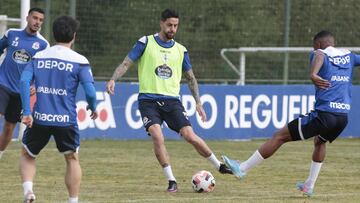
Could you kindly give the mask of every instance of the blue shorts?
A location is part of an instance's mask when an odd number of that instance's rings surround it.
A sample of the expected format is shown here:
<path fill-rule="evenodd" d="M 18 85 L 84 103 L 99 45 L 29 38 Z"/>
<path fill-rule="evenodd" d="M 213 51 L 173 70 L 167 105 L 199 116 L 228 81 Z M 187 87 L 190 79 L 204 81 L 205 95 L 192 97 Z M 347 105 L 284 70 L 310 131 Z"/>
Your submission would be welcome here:
<path fill-rule="evenodd" d="M 347 114 L 333 113 L 329 112 L 317 111 L 313 111 L 305 115 L 302 115 L 298 118 L 290 122 L 288 126 L 292 139 L 293 140 L 304 140 L 312 137 L 317 136 L 324 142 L 331 142 L 335 140 L 340 134 L 344 129 L 348 123 Z"/>
<path fill-rule="evenodd" d="M 149 100 L 139 100 L 139 108 L 144 126 L 147 131 L 150 126 L 154 124 L 158 124 L 160 125 L 165 121 L 169 128 L 179 133 L 180 129 L 186 126 L 191 126 L 190 122 L 188 119 L 187 114 L 182 104 L 179 100 L 161 100 L 157 101 Z"/>
<path fill-rule="evenodd" d="M 6 121 L 10 122 L 11 123 L 15 123 L 20 122 L 21 113 L 22 109 L 21 98 L 19 94 L 17 94 L 10 92 L 7 88 L 0 85 L 0 114 L 4 115 Z"/>
<path fill-rule="evenodd" d="M 36 157 L 40 152 L 48 143 L 53 134 L 59 152 L 66 154 L 69 153 L 78 152 L 80 144 L 79 131 L 77 126 L 65 126 L 67 127 L 51 126 L 39 125 L 34 122 L 32 128 L 27 128 L 24 132 L 22 143 L 29 155 Z"/>

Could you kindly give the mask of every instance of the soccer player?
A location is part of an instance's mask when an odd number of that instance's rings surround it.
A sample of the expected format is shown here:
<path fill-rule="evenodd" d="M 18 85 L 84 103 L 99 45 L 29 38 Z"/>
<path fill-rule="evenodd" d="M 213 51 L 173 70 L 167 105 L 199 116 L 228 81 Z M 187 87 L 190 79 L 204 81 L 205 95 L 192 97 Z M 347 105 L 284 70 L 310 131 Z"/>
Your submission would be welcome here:
<path fill-rule="evenodd" d="M 75 99 L 76 94 L 79 83 L 83 86 L 91 113 L 90 117 L 95 120 L 98 115 L 96 111 L 96 92 L 93 83 L 94 82 L 88 60 L 83 56 L 72 50 L 71 47 L 75 40 L 76 33 L 79 27 L 79 22 L 71 17 L 67 16 L 61 16 L 54 21 L 53 26 L 53 32 L 56 45 L 38 53 L 33 57 L 33 61 L 26 66 L 21 76 L 20 87 L 23 111 L 23 115 L 22 122 L 27 125 L 22 141 L 23 146 L 20 161 L 20 171 L 23 184 L 24 194 L 24 202 L 32 202 L 35 198 L 33 191 L 33 181 L 36 169 L 35 162 L 36 157 L 47 144 L 53 134 L 59 152 L 63 153 L 66 161 L 66 167 L 65 182 L 69 195 L 69 203 L 74 203 L 78 202 L 78 198 L 82 173 L 79 161 L 78 151 L 80 146 Z M 34 81 L 36 90 L 37 98 L 32 115 L 30 111 L 30 93 L 29 88 L 31 81 Z"/>
<path fill-rule="evenodd" d="M 177 184 L 171 168 L 168 154 L 165 145 L 161 126 L 164 120 L 170 128 L 178 133 L 188 142 L 193 145 L 199 154 L 209 160 L 220 173 L 232 173 L 227 167 L 217 159 L 203 139 L 202 139 L 195 134 L 187 117 L 184 108 L 179 99 L 180 81 L 183 72 L 188 82 L 189 87 L 196 102 L 196 109 L 202 120 L 206 121 L 206 114 L 202 106 L 200 99 L 197 81 L 192 70 L 188 52 L 185 47 L 174 40 L 179 24 L 179 16 L 177 12 L 170 9 L 166 9 L 161 13 L 160 28 L 160 32 L 153 35 L 145 36 L 141 37 L 120 65 L 116 69 L 112 77 L 107 84 L 107 90 L 109 94 L 114 94 L 115 81 L 119 78 L 138 60 L 139 95 L 138 100 L 139 108 L 145 129 L 152 138 L 153 142 L 154 151 L 157 158 L 169 183 L 167 192 L 177 192 Z"/>
<path fill-rule="evenodd" d="M 38 31 L 39 31 L 44 20 L 44 11 L 39 8 L 33 8 L 29 10 L 27 18 L 27 25 L 25 29 L 8 29 L 0 42 L 0 55 L 3 54 L 6 48 L 6 55 L 0 67 L 0 116 L 4 116 L 5 120 L 0 138 L 0 158 L 11 140 L 16 123 L 20 121 L 21 105 L 21 101 L 19 93 L 19 82 L 22 71 L 36 53 L 48 47 L 48 43 Z"/>
<path fill-rule="evenodd" d="M 315 96 L 316 100 L 315 105 L 315 110 L 292 121 L 275 133 L 271 139 L 267 141 L 250 157 L 245 161 L 241 163 L 223 156 L 224 161 L 231 169 L 237 178 L 243 178 L 249 170 L 271 156 L 286 142 L 302 140 L 308 139 L 314 136 L 314 148 L 309 175 L 305 182 L 300 182 L 296 184 L 297 189 L 303 192 L 304 195 L 309 196 L 313 194 L 314 187 L 326 154 L 326 143 L 334 141 L 340 134 L 347 125 L 347 116 L 351 107 L 351 89 L 352 77 L 354 66 L 360 65 L 360 55 L 357 55 L 347 50 L 334 48 L 335 42 L 335 38 L 333 34 L 327 31 L 321 31 L 314 36 L 313 43 L 314 50 L 310 57 L 311 64 L 310 77 L 315 86 L 316 91 Z"/>

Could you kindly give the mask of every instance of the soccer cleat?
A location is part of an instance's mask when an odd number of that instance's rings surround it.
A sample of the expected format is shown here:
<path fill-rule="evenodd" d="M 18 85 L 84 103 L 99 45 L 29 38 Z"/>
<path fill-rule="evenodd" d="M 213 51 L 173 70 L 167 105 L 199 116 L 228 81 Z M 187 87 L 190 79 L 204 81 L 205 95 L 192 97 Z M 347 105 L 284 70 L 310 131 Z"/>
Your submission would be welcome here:
<path fill-rule="evenodd" d="M 167 192 L 172 193 L 178 192 L 176 191 L 178 190 L 176 181 L 174 181 L 170 180 L 169 183 L 169 185 L 167 189 Z"/>
<path fill-rule="evenodd" d="M 229 168 L 223 163 L 221 163 L 219 168 L 219 172 L 222 174 L 233 174 L 233 173 L 230 168 Z"/>
<path fill-rule="evenodd" d="M 302 182 L 298 182 L 296 185 L 297 189 L 303 192 L 303 194 L 309 197 L 311 197 L 313 194 L 313 188 L 310 188 L 305 185 L 306 184 Z"/>
<path fill-rule="evenodd" d="M 28 191 L 24 197 L 24 203 L 33 203 L 34 202 L 36 198 L 35 199 L 35 194 L 31 191 L 29 191 L 29 193 Z"/>
<path fill-rule="evenodd" d="M 224 161 L 227 167 L 229 167 L 235 176 L 236 177 L 239 179 L 241 179 L 245 177 L 246 173 L 240 169 L 240 163 L 238 161 L 230 159 L 226 156 L 222 156 L 222 158 Z"/>

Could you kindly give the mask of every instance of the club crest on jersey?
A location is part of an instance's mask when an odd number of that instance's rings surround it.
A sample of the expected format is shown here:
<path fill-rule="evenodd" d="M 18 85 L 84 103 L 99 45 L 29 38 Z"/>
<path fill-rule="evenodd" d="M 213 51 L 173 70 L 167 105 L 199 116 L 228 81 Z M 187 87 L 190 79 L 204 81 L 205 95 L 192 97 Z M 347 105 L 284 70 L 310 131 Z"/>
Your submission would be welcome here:
<path fill-rule="evenodd" d="M 167 79 L 171 78 L 172 74 L 172 71 L 170 67 L 165 64 L 164 64 L 162 65 L 161 65 L 157 67 L 156 66 L 155 73 L 156 75 L 163 79 Z"/>
<path fill-rule="evenodd" d="M 20 64 L 24 64 L 28 63 L 31 59 L 31 55 L 28 52 L 27 53 L 25 49 L 20 49 L 22 50 L 17 50 L 13 52 L 12 57 L 15 62 Z"/>
<path fill-rule="evenodd" d="M 40 43 L 39 42 L 35 42 L 32 44 L 32 48 L 36 50 L 38 50 L 40 47 Z"/>

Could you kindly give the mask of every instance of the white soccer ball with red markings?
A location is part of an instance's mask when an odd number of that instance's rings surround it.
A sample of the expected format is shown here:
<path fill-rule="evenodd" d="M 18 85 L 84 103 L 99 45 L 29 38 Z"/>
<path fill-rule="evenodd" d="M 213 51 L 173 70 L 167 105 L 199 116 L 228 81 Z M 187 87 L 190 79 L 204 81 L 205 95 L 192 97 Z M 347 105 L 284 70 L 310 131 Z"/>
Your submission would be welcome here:
<path fill-rule="evenodd" d="M 203 170 L 196 173 L 192 176 L 192 183 L 193 189 L 197 192 L 201 193 L 202 192 L 210 192 L 214 190 L 215 186 L 215 179 L 213 175 L 208 171 Z"/>

